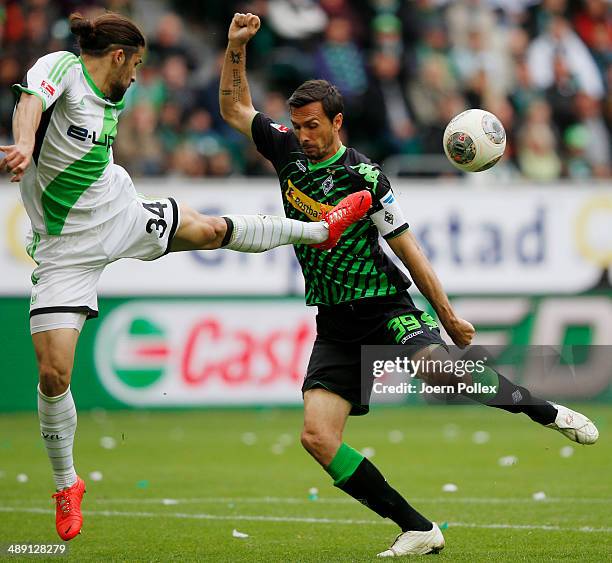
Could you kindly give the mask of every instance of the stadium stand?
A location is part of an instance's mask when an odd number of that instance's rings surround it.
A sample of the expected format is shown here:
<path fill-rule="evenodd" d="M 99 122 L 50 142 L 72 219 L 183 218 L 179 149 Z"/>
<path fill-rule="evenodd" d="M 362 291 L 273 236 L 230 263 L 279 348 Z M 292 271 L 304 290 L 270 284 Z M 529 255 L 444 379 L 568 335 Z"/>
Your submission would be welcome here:
<path fill-rule="evenodd" d="M 177 0 L 169 1 L 120 0 L 94 1 L 7 0 L 0 10 L 0 143 L 8 142 L 14 101 L 9 88 L 39 56 L 54 50 L 75 48 L 65 17 L 75 9 L 87 14 L 107 9 L 129 14 L 141 24 L 149 39 L 148 53 L 137 84 L 129 90 L 126 110 L 115 149 L 115 161 L 126 166 L 134 176 L 209 177 L 268 175 L 274 173 L 255 151 L 225 125 L 219 115 L 217 97 L 219 67 L 228 23 L 236 10 L 261 14 L 264 26 L 249 49 L 249 73 L 256 107 L 289 125 L 284 99 L 305 78 L 320 77 L 336 82 L 346 96 L 346 141 L 382 162 L 387 162 L 390 175 L 443 176 L 455 173 L 444 160 L 440 141 L 448 119 L 466 107 L 483 107 L 500 116 L 508 133 L 507 155 L 494 172 L 506 178 L 536 180 L 611 178 L 610 126 L 612 119 L 612 16 L 606 0 L 457 0 L 421 0 L 406 2 L 379 0 L 254 0 L 249 2 Z"/>

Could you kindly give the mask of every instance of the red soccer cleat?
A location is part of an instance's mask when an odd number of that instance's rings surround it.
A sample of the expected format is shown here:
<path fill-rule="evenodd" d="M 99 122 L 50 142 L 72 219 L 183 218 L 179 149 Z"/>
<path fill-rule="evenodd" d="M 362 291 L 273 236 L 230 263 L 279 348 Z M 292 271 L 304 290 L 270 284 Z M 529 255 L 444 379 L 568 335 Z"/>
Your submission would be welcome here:
<path fill-rule="evenodd" d="M 323 213 L 322 218 L 329 226 L 329 235 L 327 240 L 322 243 L 314 244 L 312 246 L 319 249 L 328 250 L 336 246 L 341 236 L 347 228 L 358 221 L 363 218 L 372 205 L 372 198 L 371 193 L 367 190 L 362 190 L 351 194 L 344 198 L 334 207 L 329 211 Z"/>
<path fill-rule="evenodd" d="M 83 521 L 81 510 L 81 504 L 83 496 L 85 492 L 85 483 L 81 478 L 77 476 L 77 482 L 69 488 L 61 490 L 51 496 L 56 500 L 56 528 L 59 535 L 64 541 L 68 541 L 72 539 L 80 533 Z"/>

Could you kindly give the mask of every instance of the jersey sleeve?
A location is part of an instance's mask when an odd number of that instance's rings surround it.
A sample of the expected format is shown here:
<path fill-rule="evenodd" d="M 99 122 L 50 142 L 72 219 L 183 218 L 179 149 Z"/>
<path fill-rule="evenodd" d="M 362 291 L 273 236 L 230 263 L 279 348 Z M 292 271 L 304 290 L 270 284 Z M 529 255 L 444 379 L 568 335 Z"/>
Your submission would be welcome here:
<path fill-rule="evenodd" d="M 297 147 L 297 141 L 292 130 L 284 125 L 276 123 L 269 117 L 261 113 L 257 113 L 252 121 L 251 132 L 253 140 L 259 153 L 272 162 L 276 169 L 282 168 L 288 159 L 289 154 Z"/>
<path fill-rule="evenodd" d="M 43 107 L 43 111 L 52 105 L 65 91 L 69 85 L 69 75 L 68 70 L 78 63 L 79 59 L 72 53 L 65 51 L 52 53 L 40 58 L 27 72 L 22 84 L 15 84 L 11 87 L 18 97 L 23 91 L 36 96 L 41 100 Z"/>
<path fill-rule="evenodd" d="M 372 194 L 372 207 L 369 213 L 370 218 L 383 238 L 387 240 L 398 236 L 409 229 L 409 225 L 405 219 L 401 208 L 387 177 L 376 164 L 362 163 L 355 167 L 356 171 L 363 179 L 367 188 Z"/>

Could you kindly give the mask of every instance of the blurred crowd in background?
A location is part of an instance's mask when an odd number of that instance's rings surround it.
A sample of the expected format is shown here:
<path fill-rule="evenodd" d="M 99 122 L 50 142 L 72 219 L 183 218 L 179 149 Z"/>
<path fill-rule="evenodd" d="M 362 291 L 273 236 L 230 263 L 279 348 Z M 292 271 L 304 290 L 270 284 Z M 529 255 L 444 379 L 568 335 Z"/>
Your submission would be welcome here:
<path fill-rule="evenodd" d="M 250 1 L 144 0 L 73 1 L 69 0 L 6 0 L 0 11 L 0 144 L 9 142 L 14 101 L 9 85 L 20 81 L 28 68 L 44 53 L 65 49 L 76 51 L 66 17 L 74 9 L 91 16 L 107 8 L 134 18 L 148 37 L 148 50 L 136 83 L 128 90 L 126 107 L 114 147 L 115 161 L 125 166 L 133 176 L 222 177 L 274 173 L 248 142 L 226 126 L 218 113 L 219 70 L 223 60 L 228 26 L 235 11 L 258 13 L 263 26 L 248 48 L 248 75 L 255 107 L 289 126 L 286 99 L 297 85 L 310 78 L 324 78 L 338 85 L 345 98 L 344 141 L 384 165 L 390 175 L 436 176 L 454 173 L 442 155 L 442 135 L 449 118 L 469 107 L 479 107 L 496 113 L 506 129 L 508 142 L 505 159 L 490 172 L 504 177 L 536 180 L 611 178 L 610 128 L 612 121 L 612 11 L 607 0 L 254 0 Z"/>

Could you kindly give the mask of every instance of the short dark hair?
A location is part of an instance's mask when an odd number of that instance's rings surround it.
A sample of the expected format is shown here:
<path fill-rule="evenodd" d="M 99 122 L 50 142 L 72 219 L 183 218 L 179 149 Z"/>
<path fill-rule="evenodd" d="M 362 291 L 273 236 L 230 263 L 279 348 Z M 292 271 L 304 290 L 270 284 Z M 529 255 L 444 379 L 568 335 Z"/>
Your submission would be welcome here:
<path fill-rule="evenodd" d="M 94 56 L 102 56 L 112 50 L 120 48 L 135 53 L 140 47 L 144 47 L 146 42 L 143 33 L 133 22 L 124 16 L 111 12 L 107 12 L 91 20 L 78 13 L 71 14 L 69 18 L 71 32 L 78 37 L 79 46 L 82 53 Z"/>
<path fill-rule="evenodd" d="M 302 84 L 296 89 L 288 100 L 288 104 L 290 108 L 299 108 L 318 101 L 322 102 L 323 110 L 331 122 L 336 115 L 343 112 L 344 108 L 343 98 L 337 87 L 324 80 L 310 80 Z"/>

